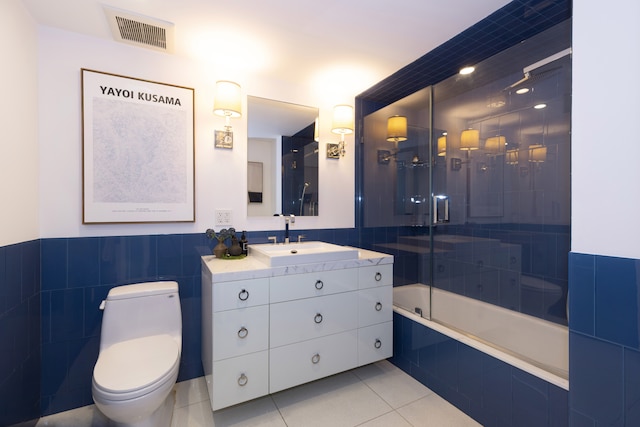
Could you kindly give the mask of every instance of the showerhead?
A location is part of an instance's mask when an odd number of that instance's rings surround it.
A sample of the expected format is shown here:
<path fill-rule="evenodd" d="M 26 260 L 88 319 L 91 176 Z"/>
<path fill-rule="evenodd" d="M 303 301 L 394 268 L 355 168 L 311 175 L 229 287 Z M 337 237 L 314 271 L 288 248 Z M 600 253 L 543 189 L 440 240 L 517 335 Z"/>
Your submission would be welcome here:
<path fill-rule="evenodd" d="M 304 185 L 304 187 L 308 187 L 310 184 L 311 183 L 305 182 Z"/>

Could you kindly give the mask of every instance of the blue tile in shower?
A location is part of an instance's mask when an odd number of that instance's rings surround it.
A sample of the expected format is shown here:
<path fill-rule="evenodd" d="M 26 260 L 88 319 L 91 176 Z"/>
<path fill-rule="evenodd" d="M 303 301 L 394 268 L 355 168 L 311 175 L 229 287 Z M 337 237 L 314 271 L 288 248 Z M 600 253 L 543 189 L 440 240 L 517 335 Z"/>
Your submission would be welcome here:
<path fill-rule="evenodd" d="M 569 381 L 571 385 L 570 404 L 572 411 L 577 411 L 594 419 L 602 425 L 612 425 L 622 419 L 624 398 L 623 397 L 624 384 L 623 359 L 623 347 L 574 332 L 570 332 L 570 338 Z"/>
<path fill-rule="evenodd" d="M 163 235 L 157 236 L 157 269 L 159 277 L 168 279 L 182 275 L 182 235 L 177 235 Z"/>
<path fill-rule="evenodd" d="M 638 272 L 640 265 L 640 260 L 602 256 L 598 256 L 596 260 L 595 281 L 595 332 L 598 337 L 635 349 L 640 349 L 639 332 L 639 318 L 638 295 L 639 291 Z"/>
<path fill-rule="evenodd" d="M 569 256 L 569 281 L 571 284 L 571 290 L 569 294 L 569 325 L 571 329 L 580 332 L 590 335 L 595 335 L 595 257 L 591 255 L 572 253 Z"/>
<path fill-rule="evenodd" d="M 459 385 L 458 389 L 460 393 L 467 397 L 472 401 L 481 402 L 482 396 L 482 353 L 475 349 L 466 345 L 459 345 L 458 350 L 458 361 L 457 372 Z"/>
<path fill-rule="evenodd" d="M 73 288 L 77 288 L 91 286 L 98 286 L 100 279 L 100 271 L 99 267 L 100 253 L 100 240 L 97 238 L 76 238 L 68 240 L 68 287 Z"/>
<path fill-rule="evenodd" d="M 625 417 L 625 425 L 632 426 L 640 426 L 640 352 L 629 349 L 624 349 L 624 375 Z"/>
<path fill-rule="evenodd" d="M 561 388 L 551 384 L 548 384 L 548 399 L 549 427 L 567 427 L 569 420 L 569 411 L 568 400 L 569 392 Z"/>
<path fill-rule="evenodd" d="M 589 417 L 576 411 L 571 410 L 570 414 L 569 423 L 570 427 L 596 427 L 596 421 Z"/>
<path fill-rule="evenodd" d="M 128 281 L 134 283 L 154 280 L 157 276 L 158 267 L 157 266 L 157 253 L 156 236 L 130 236 L 125 238 L 127 250 L 128 272 Z"/>
<path fill-rule="evenodd" d="M 528 426 L 534 427 L 541 426 L 548 426 L 547 396 L 546 390 L 541 390 L 540 385 L 528 378 L 524 379 L 524 375 L 514 375 L 512 385 L 513 415 L 512 421 L 514 425 L 523 427 Z"/>
<path fill-rule="evenodd" d="M 68 262 L 67 253 L 67 245 L 68 239 L 64 238 L 55 238 L 53 239 L 42 239 L 41 244 L 41 253 L 42 263 L 41 261 L 42 290 L 46 290 L 63 289 L 67 287 Z"/>
<path fill-rule="evenodd" d="M 458 357 L 457 352 L 458 346 L 458 342 L 450 338 L 445 340 L 444 340 L 437 344 L 436 363 L 436 367 L 437 371 L 436 375 L 439 380 L 453 388 L 458 389 Z"/>
<path fill-rule="evenodd" d="M 511 366 L 490 356 L 483 354 L 482 367 L 483 399 L 483 407 L 486 412 L 495 416 L 497 421 L 501 424 L 511 425 L 512 411 L 512 403 Z"/>

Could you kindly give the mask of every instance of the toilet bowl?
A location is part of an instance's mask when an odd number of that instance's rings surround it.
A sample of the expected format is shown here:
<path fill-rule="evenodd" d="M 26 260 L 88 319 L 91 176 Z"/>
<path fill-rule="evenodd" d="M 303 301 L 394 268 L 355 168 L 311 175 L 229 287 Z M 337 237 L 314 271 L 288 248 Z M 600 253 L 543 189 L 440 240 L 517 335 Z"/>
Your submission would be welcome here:
<path fill-rule="evenodd" d="M 116 426 L 157 427 L 170 425 L 174 399 L 172 391 L 178 374 L 181 351 L 181 318 L 177 284 L 173 282 L 151 282 L 113 288 L 101 306 L 104 310 L 100 351 L 93 373 L 92 384 L 93 398 L 97 408 Z"/>
<path fill-rule="evenodd" d="M 549 314 L 552 308 L 563 296 L 563 291 L 561 286 L 535 277 L 522 275 L 520 281 L 521 307 L 525 312 L 543 314 Z"/>

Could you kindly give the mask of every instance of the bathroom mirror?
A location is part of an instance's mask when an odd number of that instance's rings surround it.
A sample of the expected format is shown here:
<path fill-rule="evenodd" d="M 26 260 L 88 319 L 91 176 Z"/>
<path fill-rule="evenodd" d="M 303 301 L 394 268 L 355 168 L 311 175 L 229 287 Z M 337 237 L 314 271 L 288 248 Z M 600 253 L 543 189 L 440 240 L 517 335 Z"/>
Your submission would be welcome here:
<path fill-rule="evenodd" d="M 316 120 L 318 116 L 317 108 L 252 96 L 248 96 L 247 107 L 248 134 L 247 165 L 247 200 L 249 217 L 268 216 L 279 214 L 302 216 L 308 215 L 317 216 L 319 212 L 318 201 L 319 176 L 318 171 L 318 143 L 315 139 Z"/>

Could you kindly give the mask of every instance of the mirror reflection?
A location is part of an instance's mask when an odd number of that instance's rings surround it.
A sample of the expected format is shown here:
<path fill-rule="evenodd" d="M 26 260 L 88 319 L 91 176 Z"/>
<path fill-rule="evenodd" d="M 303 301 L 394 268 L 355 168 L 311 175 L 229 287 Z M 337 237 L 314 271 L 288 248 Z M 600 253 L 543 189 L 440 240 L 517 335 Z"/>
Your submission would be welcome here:
<path fill-rule="evenodd" d="M 247 109 L 248 131 L 247 170 L 248 216 L 270 216 L 280 214 L 301 216 L 308 215 L 315 216 L 319 215 L 318 204 L 319 175 L 318 170 L 318 145 L 316 134 L 316 120 L 318 116 L 317 108 L 252 96 L 248 96 Z"/>

